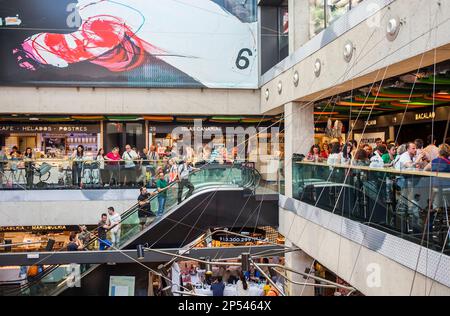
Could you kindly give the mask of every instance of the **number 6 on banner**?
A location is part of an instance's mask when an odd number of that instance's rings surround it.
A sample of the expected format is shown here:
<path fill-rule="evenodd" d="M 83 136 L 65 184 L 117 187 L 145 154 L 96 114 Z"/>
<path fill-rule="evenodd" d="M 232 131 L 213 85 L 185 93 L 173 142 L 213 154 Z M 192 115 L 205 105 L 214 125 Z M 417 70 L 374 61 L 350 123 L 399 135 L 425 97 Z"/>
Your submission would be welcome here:
<path fill-rule="evenodd" d="M 248 48 L 244 48 L 239 51 L 239 52 L 235 63 L 237 68 L 241 70 L 247 69 L 248 68 L 250 64 L 250 59 L 249 61 L 248 57 L 252 57 L 253 55 L 252 51 Z"/>

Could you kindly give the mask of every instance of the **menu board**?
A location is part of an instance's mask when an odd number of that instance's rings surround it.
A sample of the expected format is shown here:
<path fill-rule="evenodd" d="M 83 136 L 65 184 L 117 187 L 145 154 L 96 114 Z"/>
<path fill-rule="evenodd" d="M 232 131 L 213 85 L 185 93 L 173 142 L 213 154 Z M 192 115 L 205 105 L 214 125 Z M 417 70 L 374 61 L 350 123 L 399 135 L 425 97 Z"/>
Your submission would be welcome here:
<path fill-rule="evenodd" d="M 110 276 L 109 292 L 109 296 L 134 296 L 135 288 L 135 277 L 133 276 Z"/>

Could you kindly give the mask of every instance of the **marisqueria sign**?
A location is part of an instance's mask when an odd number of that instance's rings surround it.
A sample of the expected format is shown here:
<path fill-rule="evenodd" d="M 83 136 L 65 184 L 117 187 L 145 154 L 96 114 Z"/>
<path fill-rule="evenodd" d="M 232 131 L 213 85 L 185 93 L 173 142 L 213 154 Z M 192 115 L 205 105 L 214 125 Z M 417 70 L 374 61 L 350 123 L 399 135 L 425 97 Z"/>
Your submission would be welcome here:
<path fill-rule="evenodd" d="M 0 227 L 0 232 L 22 232 L 33 231 L 31 232 L 38 231 L 65 231 L 69 229 L 69 227 L 65 225 L 36 225 L 32 226 L 6 226 Z"/>

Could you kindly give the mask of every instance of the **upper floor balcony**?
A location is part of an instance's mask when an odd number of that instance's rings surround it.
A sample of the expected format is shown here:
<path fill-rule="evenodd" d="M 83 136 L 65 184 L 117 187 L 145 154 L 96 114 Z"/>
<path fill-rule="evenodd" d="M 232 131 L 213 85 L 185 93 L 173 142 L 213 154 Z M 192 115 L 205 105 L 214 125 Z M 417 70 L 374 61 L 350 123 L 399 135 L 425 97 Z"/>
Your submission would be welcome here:
<path fill-rule="evenodd" d="M 369 226 L 398 237 L 445 254 L 450 255 L 449 223 L 450 207 L 450 174 L 443 172 L 432 172 L 412 170 L 398 170 L 391 168 L 373 168 L 366 166 L 359 166 L 344 164 L 336 164 L 330 165 L 326 163 L 302 161 L 296 160 L 293 164 L 293 197 L 305 203 Z"/>

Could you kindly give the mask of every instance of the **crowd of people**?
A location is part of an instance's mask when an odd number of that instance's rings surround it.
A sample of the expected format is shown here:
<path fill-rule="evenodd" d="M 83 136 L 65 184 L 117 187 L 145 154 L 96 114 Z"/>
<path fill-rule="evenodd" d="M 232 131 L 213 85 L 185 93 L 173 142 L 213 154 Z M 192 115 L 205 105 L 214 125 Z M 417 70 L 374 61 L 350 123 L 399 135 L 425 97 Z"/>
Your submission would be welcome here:
<path fill-rule="evenodd" d="M 222 163 L 232 163 L 239 160 L 237 146 L 229 152 L 222 144 L 211 146 L 207 144 L 199 147 L 196 152 L 189 146 L 179 148 L 175 145 L 171 147 L 163 147 L 159 144 L 138 150 L 137 148 L 127 144 L 121 153 L 120 147 L 114 147 L 108 152 L 101 147 L 95 156 L 86 154 L 84 145 L 78 145 L 69 156 L 70 165 L 64 169 L 61 165 L 58 169 L 58 184 L 70 185 L 80 188 L 87 185 L 92 185 L 104 187 L 136 187 L 140 186 L 155 187 L 161 170 L 166 174 L 171 174 L 172 179 L 168 178 L 168 182 L 173 180 L 175 165 L 181 160 L 190 160 L 195 166 L 213 162 Z M 4 171 L 9 164 L 13 172 L 17 169 L 26 169 L 26 182 L 30 188 L 33 184 L 33 176 L 36 159 L 31 148 L 27 148 L 25 154 L 20 152 L 17 146 L 14 146 L 11 152 L 7 153 L 4 147 L 0 152 L 0 172 Z"/>
<path fill-rule="evenodd" d="M 92 241 L 97 240 L 97 245 L 99 250 L 105 250 L 109 248 L 115 248 L 120 246 L 121 228 L 121 215 L 112 207 L 108 207 L 107 213 L 102 213 L 97 227 L 95 231 L 88 231 L 87 225 L 79 225 L 79 232 L 71 232 L 69 236 L 69 241 L 66 247 L 67 251 L 90 250 L 94 249 L 95 245 Z M 108 240 L 108 232 L 110 237 Z"/>
<path fill-rule="evenodd" d="M 189 177 L 192 172 L 199 170 L 193 167 L 190 161 L 182 161 L 179 165 L 172 163 L 169 168 L 159 167 L 157 171 L 156 189 L 150 192 L 144 185 L 140 189 L 138 199 L 138 208 L 137 212 L 141 230 L 150 224 L 155 217 L 157 218 L 162 216 L 165 210 L 165 206 L 167 197 L 167 191 L 170 183 L 178 182 L 177 195 L 178 204 L 182 202 L 184 187 L 189 188 L 185 197 L 186 199 L 194 192 L 194 185 L 190 182 Z M 121 215 L 112 207 L 108 207 L 108 214 L 103 213 L 97 227 L 96 237 L 97 236 L 99 250 L 104 250 L 110 247 L 116 247 L 120 245 L 121 227 Z M 67 251 L 73 251 L 87 249 L 91 244 L 91 240 L 95 238 L 95 234 L 88 231 L 85 225 L 80 225 L 80 233 L 72 232 L 69 237 L 69 242 L 67 246 Z M 158 207 L 156 213 L 152 211 L 150 198 L 157 195 Z M 110 237 L 110 241 L 107 237 L 109 231 Z"/>
<path fill-rule="evenodd" d="M 201 289 L 209 289 L 213 296 L 224 296 L 226 286 L 235 286 L 237 296 L 251 296 L 256 294 L 250 292 L 250 285 L 260 285 L 264 296 L 279 296 L 280 294 L 277 289 L 273 286 L 267 278 L 268 276 L 274 283 L 278 283 L 282 287 L 283 278 L 279 277 L 278 273 L 271 267 L 265 266 L 261 267 L 264 273 L 262 273 L 251 264 L 249 271 L 242 271 L 242 269 L 236 269 L 226 266 L 221 266 L 215 271 L 207 271 L 205 266 L 197 266 L 194 264 L 189 265 L 185 262 L 183 267 L 177 266 L 172 269 L 172 273 L 180 274 L 180 281 L 177 287 L 183 288 L 192 294 L 201 294 L 205 292 Z M 261 263 L 265 264 L 269 264 L 269 258 L 261 258 Z M 278 258 L 273 258 L 274 263 L 278 261 Z M 178 279 L 176 275 L 175 279 Z"/>
<path fill-rule="evenodd" d="M 189 147 L 182 149 L 185 151 L 183 155 L 173 146 L 170 151 L 159 146 L 150 146 L 150 149 L 145 148 L 141 151 L 127 144 L 122 154 L 120 154 L 120 148 L 114 147 L 108 154 L 101 148 L 93 159 L 96 164 L 92 164 L 91 159 L 84 154 L 84 147 L 80 144 L 72 154 L 72 177 L 74 186 L 82 187 L 86 172 L 89 176 L 96 175 L 97 181 L 91 181 L 107 187 L 110 186 L 140 186 L 155 187 L 160 177 L 160 173 L 163 172 L 169 182 L 173 181 L 176 173 L 177 163 L 181 160 L 186 160 L 199 165 L 212 162 L 223 163 L 231 163 L 237 160 L 237 149 L 228 155 L 226 148 L 222 146 L 212 148 L 206 145 L 200 148 L 196 153 Z"/>
<path fill-rule="evenodd" d="M 321 147 L 317 144 L 313 145 L 305 157 L 305 161 L 325 162 L 329 165 L 339 165 L 365 166 L 373 168 L 393 168 L 397 170 L 415 170 L 445 172 L 450 172 L 450 147 L 447 141 L 437 146 L 437 140 L 431 136 L 429 136 L 426 143 L 421 139 L 416 139 L 413 141 L 402 144 L 398 144 L 394 141 L 390 140 L 384 141 L 377 137 L 375 146 L 365 143 L 358 144 L 355 140 L 350 140 L 344 143 L 340 143 L 336 138 L 329 144 L 324 142 Z"/>

